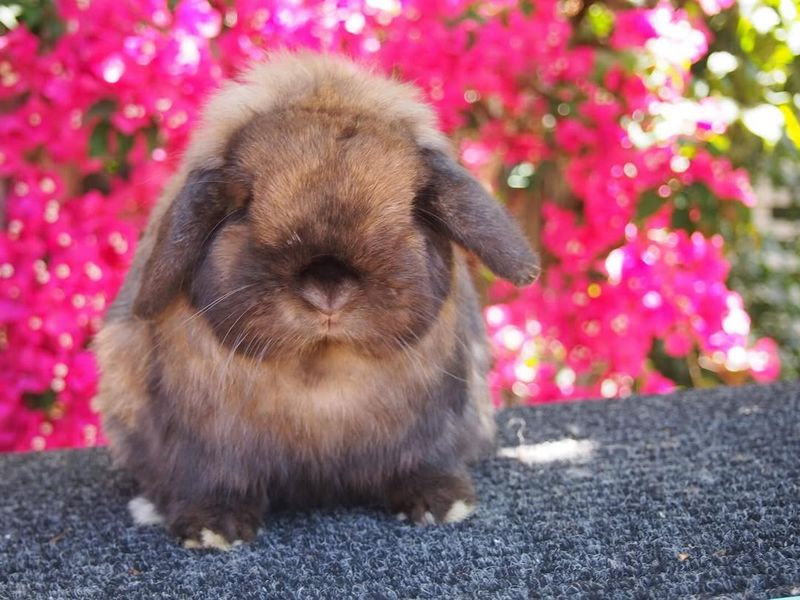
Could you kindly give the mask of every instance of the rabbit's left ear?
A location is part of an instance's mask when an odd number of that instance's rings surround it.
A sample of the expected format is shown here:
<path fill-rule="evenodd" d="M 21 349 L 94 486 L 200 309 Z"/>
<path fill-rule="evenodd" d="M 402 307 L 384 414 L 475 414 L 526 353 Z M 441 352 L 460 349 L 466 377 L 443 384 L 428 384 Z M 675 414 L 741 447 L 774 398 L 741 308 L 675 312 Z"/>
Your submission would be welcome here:
<path fill-rule="evenodd" d="M 507 210 L 495 199 L 462 167 L 444 153 L 436 150 L 423 149 L 423 158 L 429 170 L 429 184 L 417 197 L 417 209 L 433 228 L 441 230 L 453 241 L 477 255 L 492 272 L 518 286 L 526 285 L 533 282 L 540 272 L 539 261 L 519 227 Z"/>

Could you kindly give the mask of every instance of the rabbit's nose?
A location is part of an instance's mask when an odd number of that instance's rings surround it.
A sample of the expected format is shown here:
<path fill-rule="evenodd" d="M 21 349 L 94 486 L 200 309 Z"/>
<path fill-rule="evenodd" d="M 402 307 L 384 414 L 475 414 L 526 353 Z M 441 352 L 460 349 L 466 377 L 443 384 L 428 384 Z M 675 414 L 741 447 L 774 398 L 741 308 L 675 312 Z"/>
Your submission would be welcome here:
<path fill-rule="evenodd" d="M 354 271 L 338 259 L 328 256 L 324 256 L 315 259 L 301 271 L 299 295 L 312 306 L 323 314 L 330 316 L 341 311 L 352 297 L 357 285 L 357 276 Z"/>
<path fill-rule="evenodd" d="M 300 292 L 301 297 L 321 313 L 330 316 L 340 312 L 350 299 L 352 295 L 352 291 L 349 285 L 326 286 L 310 283 L 302 288 Z"/>

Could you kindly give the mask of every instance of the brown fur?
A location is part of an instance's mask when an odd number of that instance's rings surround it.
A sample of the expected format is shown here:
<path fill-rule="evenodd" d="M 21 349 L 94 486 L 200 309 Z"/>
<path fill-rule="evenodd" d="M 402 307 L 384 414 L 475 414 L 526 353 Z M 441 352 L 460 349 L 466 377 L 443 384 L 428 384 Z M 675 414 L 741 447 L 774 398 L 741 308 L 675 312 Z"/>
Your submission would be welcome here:
<path fill-rule="evenodd" d="M 241 83 L 228 84 L 209 104 L 181 166 L 156 207 L 125 282 L 96 344 L 102 375 L 98 397 L 115 458 L 135 475 L 145 496 L 163 513 L 169 529 L 194 547 L 253 537 L 267 506 L 301 506 L 332 502 L 381 501 L 421 522 L 469 513 L 475 497 L 464 465 L 491 441 L 494 428 L 486 380 L 489 360 L 478 304 L 458 244 L 473 251 L 498 273 L 522 284 L 536 273 L 535 259 L 510 217 L 448 156 L 446 141 L 433 126 L 434 116 L 409 86 L 375 76 L 343 60 L 324 56 L 283 54 L 251 71 Z"/>
<path fill-rule="evenodd" d="M 182 326 L 196 311 L 183 301 L 177 301 L 161 321 L 159 340 L 162 353 L 181 358 L 163 364 L 162 383 L 167 390 L 176 389 L 197 401 L 181 408 L 186 411 L 182 418 L 192 422 L 195 432 L 204 439 L 216 441 L 220 446 L 237 443 L 230 436 L 238 431 L 243 423 L 254 431 L 269 430 L 282 445 L 299 445 L 298 452 L 322 459 L 356 440 L 367 445 L 403 434 L 419 411 L 420 396 L 412 392 L 425 390 L 442 372 L 438 362 L 420 362 L 414 354 L 393 355 L 383 360 L 360 354 L 347 347 L 332 347 L 308 357 L 299 355 L 258 362 L 222 347 L 208 325 L 198 318 L 190 327 Z M 436 324 L 414 349 L 422 358 L 440 353 L 449 356 L 455 343 L 454 332 L 455 311 L 451 300 L 443 310 Z M 209 387 L 227 398 L 222 406 L 208 395 Z M 394 390 L 399 381 L 404 385 Z"/>
<path fill-rule="evenodd" d="M 134 429 L 137 425 L 140 412 L 146 408 L 147 399 L 146 383 L 148 374 L 147 361 L 131 356 L 131 348 L 146 349 L 152 345 L 145 329 L 138 324 L 129 322 L 109 322 L 99 333 L 94 343 L 99 363 L 103 366 L 103 376 L 100 380 L 97 398 L 100 410 L 106 414 L 114 414 L 115 418 L 127 429 Z"/>

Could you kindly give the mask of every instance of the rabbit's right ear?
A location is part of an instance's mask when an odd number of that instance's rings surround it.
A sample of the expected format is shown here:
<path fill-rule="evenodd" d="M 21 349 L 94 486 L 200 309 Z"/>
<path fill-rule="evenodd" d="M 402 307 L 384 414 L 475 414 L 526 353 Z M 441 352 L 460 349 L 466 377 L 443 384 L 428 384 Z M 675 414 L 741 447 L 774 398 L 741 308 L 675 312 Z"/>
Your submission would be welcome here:
<path fill-rule="evenodd" d="M 144 266 L 140 282 L 140 287 L 133 304 L 134 316 L 150 320 L 164 310 L 180 291 L 192 269 L 204 242 L 217 225 L 223 221 L 231 207 L 231 199 L 227 197 L 222 169 L 203 169 L 190 172 L 185 183 L 162 218 L 151 253 Z"/>

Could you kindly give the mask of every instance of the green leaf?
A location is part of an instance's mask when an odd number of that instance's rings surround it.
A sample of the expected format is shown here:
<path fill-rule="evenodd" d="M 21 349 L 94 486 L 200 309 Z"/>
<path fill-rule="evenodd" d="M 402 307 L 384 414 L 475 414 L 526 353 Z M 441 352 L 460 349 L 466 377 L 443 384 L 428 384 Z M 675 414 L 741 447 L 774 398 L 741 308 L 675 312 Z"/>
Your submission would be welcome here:
<path fill-rule="evenodd" d="M 134 137 L 125 134 L 121 132 L 117 132 L 117 137 L 118 147 L 117 156 L 122 160 L 124 160 L 134 144 Z"/>
<path fill-rule="evenodd" d="M 143 130 L 145 136 L 147 147 L 148 154 L 152 153 L 159 145 L 159 132 L 158 128 L 155 124 L 151 124 Z"/>
<path fill-rule="evenodd" d="M 110 124 L 106 121 L 100 121 L 93 129 L 89 139 L 89 155 L 92 157 L 100 157 L 108 155 L 108 136 L 110 128 Z"/>
<path fill-rule="evenodd" d="M 642 221 L 654 214 L 665 204 L 666 200 L 653 191 L 643 193 L 639 200 L 636 207 L 636 219 Z"/>
<path fill-rule="evenodd" d="M 588 22 L 593 33 L 599 38 L 606 38 L 611 32 L 613 28 L 615 20 L 613 12 L 601 4 L 594 3 L 589 7 L 588 14 Z"/>
<path fill-rule="evenodd" d="M 47 410 L 53 406 L 58 398 L 56 394 L 52 389 L 48 389 L 39 393 L 28 392 L 23 393 L 22 397 L 25 404 L 30 410 Z"/>
<path fill-rule="evenodd" d="M 45 47 L 50 47 L 64 31 L 64 25 L 52 0 L 20 0 L 13 5 L 21 7 L 21 11 L 18 15 L 18 21 L 22 23 L 33 33 L 39 37 Z"/>
<path fill-rule="evenodd" d="M 731 141 L 729 137 L 725 135 L 715 135 L 708 140 L 710 144 L 714 150 L 718 151 L 718 153 L 723 154 L 727 153 L 731 146 Z"/>
<path fill-rule="evenodd" d="M 98 117 L 102 119 L 108 119 L 117 109 L 117 102 L 113 99 L 103 99 L 94 103 L 88 110 L 86 114 L 87 118 Z"/>
<path fill-rule="evenodd" d="M 672 214 L 671 219 L 671 229 L 680 229 L 691 232 L 695 230 L 693 225 L 689 216 L 689 210 L 685 208 L 675 209 Z"/>
<path fill-rule="evenodd" d="M 787 104 L 785 104 L 779 107 L 784 116 L 785 122 L 785 129 L 787 136 L 798 150 L 800 150 L 800 122 L 797 117 L 791 106 Z"/>

